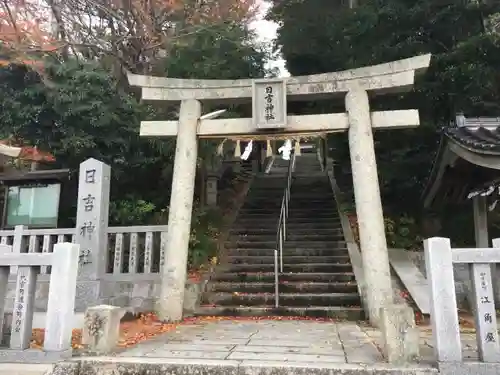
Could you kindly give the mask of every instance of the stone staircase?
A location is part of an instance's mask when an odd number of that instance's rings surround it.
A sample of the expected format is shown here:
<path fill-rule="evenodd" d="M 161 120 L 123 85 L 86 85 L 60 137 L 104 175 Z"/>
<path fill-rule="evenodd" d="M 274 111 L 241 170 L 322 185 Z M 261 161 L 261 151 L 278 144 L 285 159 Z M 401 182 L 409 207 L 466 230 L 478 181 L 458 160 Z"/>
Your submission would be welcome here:
<path fill-rule="evenodd" d="M 226 245 L 227 253 L 221 259 L 221 264 L 208 284 L 202 306 L 197 310 L 197 315 L 256 316 L 283 315 L 296 316 L 329 317 L 356 319 L 363 318 L 356 284 L 350 263 L 329 181 L 321 169 L 314 153 L 297 157 L 296 171 L 292 185 L 286 241 L 283 253 L 284 270 L 279 277 L 279 307 L 275 308 L 274 250 L 276 246 L 276 235 L 281 204 L 286 183 L 287 162 L 277 158 L 269 174 L 256 176 L 232 229 L 230 240 Z"/>
<path fill-rule="evenodd" d="M 333 317 L 354 320 L 364 319 L 361 302 L 344 237 L 336 204 L 328 178 L 322 170 L 315 154 L 304 154 L 297 157 L 294 177 L 291 189 L 291 198 L 289 208 L 288 230 L 284 253 L 284 264 L 288 265 L 290 271 L 300 275 L 301 288 L 293 292 L 296 305 L 300 305 L 306 315 L 314 316 Z M 281 295 L 282 304 L 286 303 Z M 284 273 L 288 272 L 285 266 Z M 286 274 L 282 277 L 286 280 Z"/>

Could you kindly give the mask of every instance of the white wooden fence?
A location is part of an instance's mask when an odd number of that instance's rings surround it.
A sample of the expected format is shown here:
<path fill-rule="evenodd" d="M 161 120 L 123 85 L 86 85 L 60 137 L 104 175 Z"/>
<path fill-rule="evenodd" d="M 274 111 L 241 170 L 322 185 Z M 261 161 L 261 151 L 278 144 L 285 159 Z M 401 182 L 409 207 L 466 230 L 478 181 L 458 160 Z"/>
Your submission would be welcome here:
<path fill-rule="evenodd" d="M 458 248 L 452 249 L 449 238 L 435 238 L 424 240 L 425 261 L 431 298 L 430 314 L 433 333 L 435 355 L 438 362 L 460 363 L 463 359 L 453 269 L 453 263 L 464 263 L 470 265 L 471 279 L 471 284 L 473 298 L 478 352 L 480 361 L 488 363 L 500 363 L 500 351 L 491 269 L 492 264 L 500 263 L 500 239 L 493 240 L 493 248 Z"/>

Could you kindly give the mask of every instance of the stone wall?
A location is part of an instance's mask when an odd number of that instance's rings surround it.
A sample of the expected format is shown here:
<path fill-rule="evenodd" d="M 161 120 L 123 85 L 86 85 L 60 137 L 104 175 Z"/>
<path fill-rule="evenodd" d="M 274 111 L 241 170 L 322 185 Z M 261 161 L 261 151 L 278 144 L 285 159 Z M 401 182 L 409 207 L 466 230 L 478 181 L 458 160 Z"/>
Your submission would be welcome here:
<path fill-rule="evenodd" d="M 154 274 L 146 275 L 142 274 L 134 275 L 106 275 L 100 282 L 100 289 L 99 300 L 96 304 L 94 297 L 81 293 L 77 293 L 75 304 L 75 313 L 84 313 L 88 307 L 98 304 L 107 304 L 122 307 L 128 311 L 134 313 L 155 311 L 155 299 L 158 298 L 160 290 L 160 274 Z M 185 301 L 184 306 L 186 315 L 192 314 L 199 303 L 201 293 L 207 281 L 193 281 L 189 280 L 186 282 Z M 41 276 L 37 283 L 35 302 L 35 312 L 46 312 L 48 299 L 49 285 L 48 277 Z M 9 284 L 8 292 L 6 302 L 6 313 L 12 313 L 14 304 L 15 286 L 15 282 L 13 279 Z M 79 283 L 77 290 L 85 290 L 85 287 Z"/>

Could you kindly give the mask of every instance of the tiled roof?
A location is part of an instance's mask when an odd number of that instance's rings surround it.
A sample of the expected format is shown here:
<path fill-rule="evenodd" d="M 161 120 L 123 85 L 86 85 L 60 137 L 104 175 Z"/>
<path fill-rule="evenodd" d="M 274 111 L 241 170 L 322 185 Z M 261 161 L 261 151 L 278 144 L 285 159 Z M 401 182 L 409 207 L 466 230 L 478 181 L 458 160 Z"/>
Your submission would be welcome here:
<path fill-rule="evenodd" d="M 465 148 L 477 153 L 497 155 L 500 155 L 500 118 L 466 118 L 458 115 L 455 125 L 444 129 L 444 134 L 452 140 L 458 143 Z"/>
<path fill-rule="evenodd" d="M 498 179 L 498 170 L 483 167 L 470 162 L 456 162 L 450 165 L 449 157 L 445 158 L 446 152 L 451 143 L 457 144 L 461 148 L 475 154 L 481 158 L 491 159 L 500 157 L 500 118 L 493 117 L 467 118 L 462 115 L 458 115 L 453 123 L 443 129 L 443 134 L 439 149 L 437 153 L 425 188 L 422 195 L 425 206 L 428 208 L 442 201 L 455 202 L 466 199 L 467 195 L 464 191 L 468 192 L 472 189 L 494 180 Z"/>

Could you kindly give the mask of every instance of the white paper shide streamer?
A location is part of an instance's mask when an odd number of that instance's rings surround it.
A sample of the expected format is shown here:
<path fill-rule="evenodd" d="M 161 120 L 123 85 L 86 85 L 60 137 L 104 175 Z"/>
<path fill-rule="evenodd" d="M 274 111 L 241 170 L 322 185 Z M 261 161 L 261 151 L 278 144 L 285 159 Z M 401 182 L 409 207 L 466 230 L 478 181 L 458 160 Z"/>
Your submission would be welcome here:
<path fill-rule="evenodd" d="M 485 189 L 473 191 L 468 194 L 467 198 L 470 199 L 474 198 L 478 196 L 486 197 L 494 195 L 493 193 L 497 192 L 497 197 L 493 198 L 495 199 L 488 207 L 488 211 L 493 211 L 497 206 L 498 202 L 500 199 L 500 187 L 497 183 Z"/>
<path fill-rule="evenodd" d="M 248 144 L 247 144 L 245 149 L 242 155 L 241 154 L 241 159 L 243 160 L 247 160 L 249 157 L 252 151 L 253 146 L 253 142 L 251 139 Z"/>
<path fill-rule="evenodd" d="M 284 145 L 279 148 L 278 151 L 278 152 L 282 154 L 283 161 L 284 160 L 290 160 L 291 153 L 292 149 L 292 143 L 289 139 L 285 141 Z"/>

